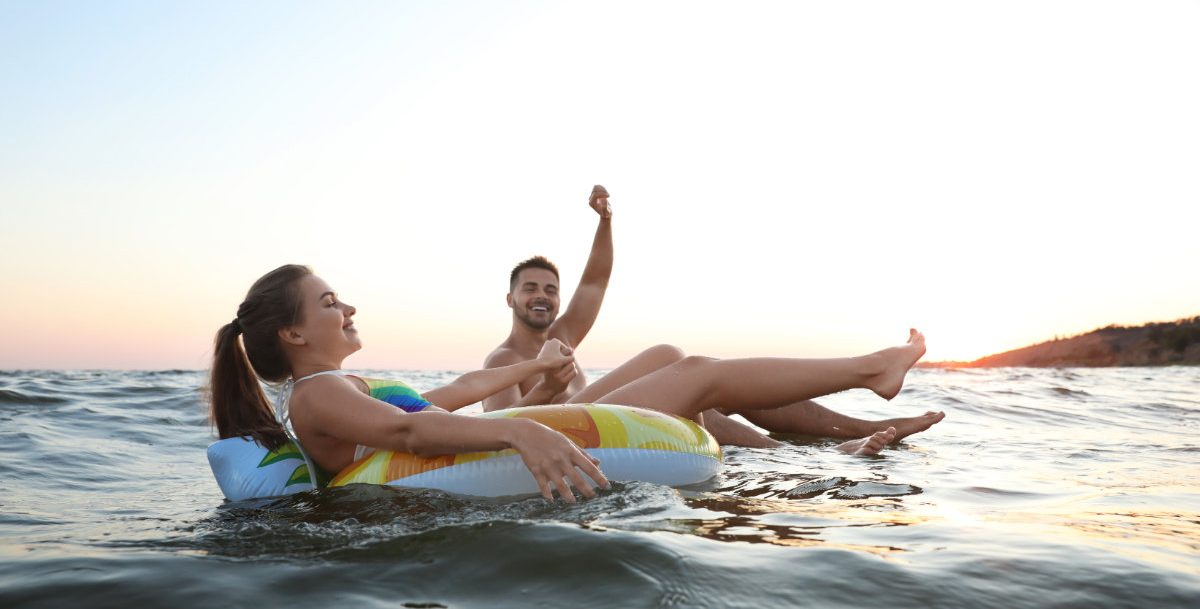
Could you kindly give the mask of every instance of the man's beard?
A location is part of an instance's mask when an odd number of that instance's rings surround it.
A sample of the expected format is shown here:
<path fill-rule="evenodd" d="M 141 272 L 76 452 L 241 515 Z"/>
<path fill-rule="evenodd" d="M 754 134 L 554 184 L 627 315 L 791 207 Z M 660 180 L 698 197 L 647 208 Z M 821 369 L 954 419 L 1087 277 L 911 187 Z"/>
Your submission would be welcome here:
<path fill-rule="evenodd" d="M 547 329 L 555 320 L 555 316 L 549 314 L 545 322 L 534 319 L 527 314 L 518 313 L 517 318 L 521 320 L 528 328 L 539 331 Z"/>

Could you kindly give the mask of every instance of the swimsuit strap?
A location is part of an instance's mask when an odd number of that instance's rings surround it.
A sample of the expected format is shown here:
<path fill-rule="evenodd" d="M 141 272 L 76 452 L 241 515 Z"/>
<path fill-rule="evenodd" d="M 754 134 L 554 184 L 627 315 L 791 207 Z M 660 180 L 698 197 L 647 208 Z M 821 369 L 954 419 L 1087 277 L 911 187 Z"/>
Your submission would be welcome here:
<path fill-rule="evenodd" d="M 346 372 L 339 369 L 332 370 L 323 371 L 311 374 L 292 381 L 293 384 L 319 376 L 328 375 L 346 376 Z"/>
<path fill-rule="evenodd" d="M 295 384 L 318 376 L 329 375 L 345 376 L 347 374 L 343 370 L 337 369 L 314 373 L 297 379 L 289 378 L 284 382 L 276 399 L 275 408 L 278 421 L 283 424 L 286 430 L 290 422 L 290 415 L 288 407 L 293 390 Z"/>
<path fill-rule="evenodd" d="M 300 443 L 291 426 L 290 419 L 289 404 L 294 385 L 299 382 L 319 376 L 326 375 L 346 376 L 344 371 L 335 369 L 315 373 L 294 380 L 290 378 L 284 382 L 276 399 L 275 408 L 278 420 L 287 436 L 297 447 L 308 468 L 315 488 L 319 488 L 317 468 Z"/>

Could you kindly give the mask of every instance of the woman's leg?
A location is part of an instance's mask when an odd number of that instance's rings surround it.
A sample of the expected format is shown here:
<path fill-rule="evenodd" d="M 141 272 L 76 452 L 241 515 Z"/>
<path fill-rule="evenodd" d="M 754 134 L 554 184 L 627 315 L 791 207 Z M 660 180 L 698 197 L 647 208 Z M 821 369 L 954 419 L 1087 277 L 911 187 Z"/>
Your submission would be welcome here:
<path fill-rule="evenodd" d="M 683 360 L 686 356 L 682 350 L 675 346 L 663 344 L 648 348 L 569 398 L 566 403 L 594 403 L 604 396 L 647 375 L 665 367 Z M 720 445 L 732 445 L 761 448 L 774 447 L 781 444 L 777 441 L 772 439 L 751 427 L 738 422 L 715 410 L 706 411 L 703 420 L 703 425 L 714 437 Z"/>
<path fill-rule="evenodd" d="M 850 358 L 816 359 L 757 358 L 718 360 L 693 356 L 662 368 L 600 397 L 598 401 L 650 408 L 692 418 L 706 410 L 736 404 L 739 411 L 773 408 L 853 388 L 868 388 L 886 399 L 891 399 L 901 390 L 906 373 L 925 352 L 924 336 L 912 329 L 908 343 L 864 356 Z"/>
<path fill-rule="evenodd" d="M 646 349 L 604 376 L 588 385 L 582 390 L 568 398 L 567 403 L 597 403 L 600 398 L 653 372 L 682 360 L 686 357 L 682 350 L 672 345 L 661 344 Z"/>

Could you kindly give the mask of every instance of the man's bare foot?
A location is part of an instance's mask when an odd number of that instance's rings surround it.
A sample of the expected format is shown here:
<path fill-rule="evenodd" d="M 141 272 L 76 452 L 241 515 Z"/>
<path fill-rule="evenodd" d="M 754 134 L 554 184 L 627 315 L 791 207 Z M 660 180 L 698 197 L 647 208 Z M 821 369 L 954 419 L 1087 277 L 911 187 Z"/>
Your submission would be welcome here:
<path fill-rule="evenodd" d="M 905 345 L 889 348 L 866 357 L 879 359 L 882 369 L 872 375 L 865 386 L 884 399 L 890 400 L 898 394 L 903 386 L 904 380 L 907 373 L 924 354 L 926 350 L 924 335 L 914 329 L 910 329 L 910 337 Z"/>
<path fill-rule="evenodd" d="M 910 435 L 924 431 L 945 418 L 944 412 L 927 411 L 927 412 L 919 416 L 889 419 L 877 423 L 882 427 L 887 427 L 896 429 L 894 441 L 898 441 Z"/>
<path fill-rule="evenodd" d="M 853 455 L 871 456 L 877 454 L 885 447 L 895 439 L 896 431 L 895 427 L 890 427 L 883 431 L 879 431 L 869 436 L 859 439 L 847 441 L 837 446 L 838 450 Z"/>

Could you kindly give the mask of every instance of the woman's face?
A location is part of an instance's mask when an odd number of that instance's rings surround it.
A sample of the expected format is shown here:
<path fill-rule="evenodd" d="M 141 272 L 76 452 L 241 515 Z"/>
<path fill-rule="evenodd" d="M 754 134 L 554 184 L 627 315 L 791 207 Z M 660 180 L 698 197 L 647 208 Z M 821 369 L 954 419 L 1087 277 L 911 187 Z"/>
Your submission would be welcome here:
<path fill-rule="evenodd" d="M 301 315 L 302 322 L 291 328 L 305 340 L 306 346 L 338 359 L 345 357 L 361 348 L 361 341 L 355 328 L 352 317 L 356 312 L 355 308 L 339 300 L 336 294 L 325 281 L 313 274 L 303 278 L 300 283 Z"/>

